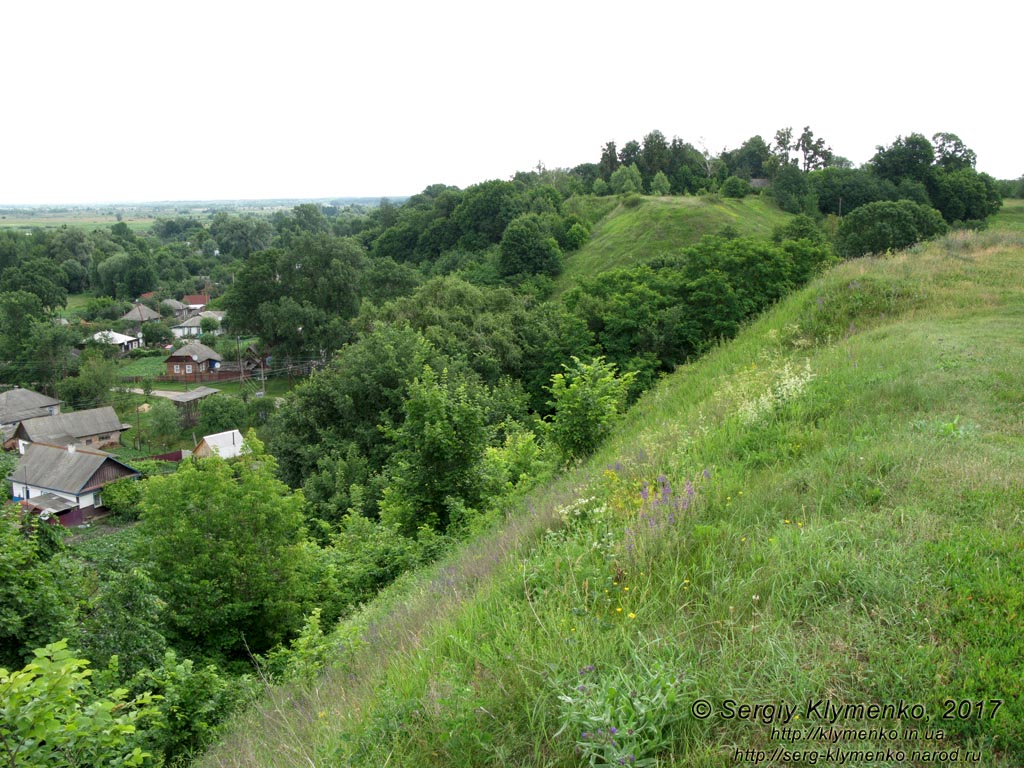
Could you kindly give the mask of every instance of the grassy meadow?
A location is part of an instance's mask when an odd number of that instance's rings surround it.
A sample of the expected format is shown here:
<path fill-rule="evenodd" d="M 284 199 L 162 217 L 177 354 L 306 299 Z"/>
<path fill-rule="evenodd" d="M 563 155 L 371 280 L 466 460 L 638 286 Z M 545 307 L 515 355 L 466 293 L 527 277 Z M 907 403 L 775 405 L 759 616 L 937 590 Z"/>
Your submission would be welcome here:
<path fill-rule="evenodd" d="M 722 198 L 715 196 L 651 197 L 632 196 L 609 208 L 609 212 L 593 227 L 590 239 L 581 249 L 566 258 L 563 272 L 556 281 L 556 289 L 564 290 L 578 283 L 580 279 L 592 277 L 610 269 L 627 267 L 677 252 L 680 248 L 697 243 L 705 235 L 718 233 L 729 226 L 741 236 L 768 237 L 775 227 L 792 218 L 772 204 L 752 195 L 741 200 Z"/>
<path fill-rule="evenodd" d="M 221 745 L 196 762 L 203 767 L 582 765 L 724 766 L 761 759 L 761 764 L 838 764 L 841 749 L 847 765 L 923 765 L 962 762 L 1007 768 L 1024 764 L 1024 479 L 1024 239 L 1015 227 L 979 233 L 962 233 L 891 256 L 844 262 L 784 301 L 729 342 L 668 377 L 638 403 L 597 456 L 524 499 L 501 523 L 431 569 L 406 576 L 334 631 L 328 669 L 304 683 L 268 689 L 265 701 L 233 722 Z M 905 752 L 905 760 L 871 756 L 879 748 Z M 871 719 L 859 705 L 888 707 Z"/>

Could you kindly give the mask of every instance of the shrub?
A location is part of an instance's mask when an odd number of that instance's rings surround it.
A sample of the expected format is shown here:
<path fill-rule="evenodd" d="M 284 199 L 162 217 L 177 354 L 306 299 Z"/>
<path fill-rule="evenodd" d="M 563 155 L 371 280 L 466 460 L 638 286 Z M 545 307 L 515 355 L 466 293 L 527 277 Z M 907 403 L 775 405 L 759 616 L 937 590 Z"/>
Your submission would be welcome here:
<path fill-rule="evenodd" d="M 729 176 L 721 186 L 720 191 L 721 195 L 728 198 L 742 198 L 752 192 L 749 182 L 736 176 Z"/>
<path fill-rule="evenodd" d="M 635 376 L 633 372 L 618 376 L 614 365 L 599 357 L 586 364 L 573 355 L 571 365 L 562 365 L 566 372 L 555 374 L 548 390 L 552 396 L 553 417 L 549 424 L 549 434 L 566 461 L 587 457 L 594 452 L 612 428 L 616 417 L 625 407 L 629 386 Z"/>
<path fill-rule="evenodd" d="M 937 210 L 911 201 L 902 200 L 896 202 L 880 201 L 864 205 L 853 211 L 840 222 L 837 234 L 836 249 L 841 256 L 852 257 L 907 248 L 915 243 L 948 232 L 948 227 Z"/>

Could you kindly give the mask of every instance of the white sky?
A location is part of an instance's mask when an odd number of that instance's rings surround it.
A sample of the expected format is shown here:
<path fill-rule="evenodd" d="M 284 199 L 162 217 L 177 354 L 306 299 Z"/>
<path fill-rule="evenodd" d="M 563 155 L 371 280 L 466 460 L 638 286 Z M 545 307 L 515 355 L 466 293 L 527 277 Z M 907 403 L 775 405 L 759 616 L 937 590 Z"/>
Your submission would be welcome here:
<path fill-rule="evenodd" d="M 410 195 L 435 182 L 465 186 L 537 166 L 566 167 L 598 160 L 604 142 L 622 145 L 655 129 L 718 153 L 758 133 L 769 142 L 778 128 L 809 126 L 835 150 L 859 165 L 899 135 L 954 132 L 978 154 L 978 169 L 1004 179 L 1024 175 L 1018 73 L 1022 3 L 895 0 L 832 3 L 819 0 L 667 2 L 646 0 L 612 4 L 594 0 L 455 1 L 193 0 L 7 2 L 0 16 L 0 204 L 16 204 Z"/>

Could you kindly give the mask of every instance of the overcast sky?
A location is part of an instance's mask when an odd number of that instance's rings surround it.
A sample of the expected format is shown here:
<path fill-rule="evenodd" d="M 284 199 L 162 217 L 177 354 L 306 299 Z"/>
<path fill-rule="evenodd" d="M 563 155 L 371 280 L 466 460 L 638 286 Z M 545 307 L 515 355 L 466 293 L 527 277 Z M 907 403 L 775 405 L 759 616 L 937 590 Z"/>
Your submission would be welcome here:
<path fill-rule="evenodd" d="M 4 108 L 0 123 L 0 204 L 19 204 L 410 195 L 435 182 L 465 186 L 537 166 L 566 167 L 598 160 L 604 142 L 638 140 L 655 129 L 718 153 L 758 133 L 769 141 L 780 127 L 808 125 L 838 153 L 860 165 L 899 135 L 954 132 L 978 155 L 978 169 L 1004 179 L 1024 175 L 1019 92 L 1019 37 L 1024 8 L 1020 3 L 826 2 L 644 2 L 617 3 L 520 0 L 516 3 L 292 0 L 285 2 L 60 0 L 5 4 L 0 59 Z"/>

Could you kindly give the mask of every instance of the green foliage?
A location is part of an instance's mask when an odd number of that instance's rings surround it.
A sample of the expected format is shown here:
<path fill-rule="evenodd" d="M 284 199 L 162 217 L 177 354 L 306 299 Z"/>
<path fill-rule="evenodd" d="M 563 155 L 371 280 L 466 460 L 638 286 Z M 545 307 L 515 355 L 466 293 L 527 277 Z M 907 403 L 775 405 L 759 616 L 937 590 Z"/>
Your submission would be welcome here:
<path fill-rule="evenodd" d="M 139 555 L 146 566 L 159 597 L 166 602 L 165 620 L 169 637 L 179 647 L 191 647 L 210 654 L 243 655 L 247 647 L 255 652 L 265 651 L 297 628 L 309 595 L 302 579 L 306 563 L 302 543 L 303 499 L 301 493 L 292 493 L 275 477 L 276 465 L 251 430 L 245 439 L 245 455 L 231 465 L 218 457 L 183 462 L 177 473 L 147 479 L 143 498 Z"/>
<path fill-rule="evenodd" d="M 609 182 L 610 189 L 615 194 L 620 194 L 639 193 L 643 191 L 643 181 L 639 170 L 634 164 L 619 166 L 611 175 Z"/>
<path fill-rule="evenodd" d="M 201 400 L 199 408 L 199 420 L 196 427 L 200 433 L 205 435 L 218 433 L 234 429 L 238 429 L 243 432 L 250 426 L 248 409 L 245 402 L 235 396 L 221 394 Z"/>
<path fill-rule="evenodd" d="M 786 240 L 807 240 L 812 243 L 819 245 L 825 243 L 827 238 L 825 233 L 811 217 L 804 214 L 799 214 L 786 223 L 775 228 L 771 238 L 774 243 L 780 243 Z"/>
<path fill-rule="evenodd" d="M 166 449 L 175 442 L 181 431 L 181 416 L 178 408 L 169 400 L 157 397 L 151 405 L 148 413 L 149 431 L 149 437 L 152 441 Z"/>
<path fill-rule="evenodd" d="M 11 672 L 0 667 L 0 709 L 5 715 L 0 721 L 0 763 L 9 768 L 64 768 L 69 765 L 84 768 L 113 768 L 158 764 L 150 753 L 143 751 L 140 727 L 157 713 L 152 694 L 144 693 L 128 701 L 126 689 L 118 689 L 103 697 L 93 692 L 86 661 L 74 657 L 63 640 L 35 651 L 35 659 L 22 669 Z"/>
<path fill-rule="evenodd" d="M 501 239 L 499 269 L 502 276 L 529 275 L 538 274 L 556 276 L 561 272 L 561 251 L 555 238 L 543 227 L 540 217 L 536 214 L 530 213 L 513 219 L 506 228 Z"/>
<path fill-rule="evenodd" d="M 174 339 L 174 335 L 170 327 L 164 322 L 145 322 L 141 328 L 141 334 L 144 342 L 147 346 L 164 345 L 173 343 Z"/>
<path fill-rule="evenodd" d="M 585 364 L 574 356 L 570 365 L 563 365 L 564 373 L 557 373 L 552 376 L 550 389 L 554 414 L 549 423 L 548 434 L 566 462 L 591 455 L 612 430 L 617 416 L 625 409 L 627 390 L 636 374 L 630 373 L 618 377 L 615 366 L 598 357 Z"/>
<path fill-rule="evenodd" d="M 909 201 L 902 200 L 895 202 L 874 202 L 860 207 L 843 218 L 838 229 L 836 240 L 836 249 L 839 254 L 846 257 L 854 257 L 906 248 L 915 243 L 945 233 L 948 228 L 937 210 Z"/>
<path fill-rule="evenodd" d="M 389 464 L 390 481 L 381 504 L 381 519 L 397 526 L 404 534 L 411 535 L 423 525 L 440 532 L 446 532 L 450 525 L 463 522 L 459 517 L 469 508 L 475 508 L 482 501 L 483 481 L 480 466 L 489 438 L 484 406 L 485 392 L 470 380 L 451 375 L 446 368 L 439 375 L 429 366 L 425 366 L 421 375 L 410 384 L 408 397 L 404 405 L 405 418 L 393 434 L 395 452 Z"/>
<path fill-rule="evenodd" d="M 555 736 L 564 734 L 574 742 L 574 752 L 591 766 L 658 766 L 659 756 L 671 752 L 673 741 L 673 731 L 690 718 L 688 706 L 681 706 L 692 694 L 692 683 L 682 679 L 672 664 L 658 661 L 646 664 L 638 660 L 636 671 L 619 668 L 604 670 L 590 664 L 581 668 L 576 676 L 563 684 L 558 699 L 561 703 L 561 726 Z"/>
<path fill-rule="evenodd" d="M 742 198 L 751 193 L 751 188 L 749 182 L 736 176 L 730 176 L 722 185 L 719 190 L 722 197 L 735 198 Z"/>
<path fill-rule="evenodd" d="M 124 521 L 134 521 L 139 519 L 140 511 L 140 505 L 144 491 L 144 483 L 134 478 L 124 478 L 108 484 L 103 488 L 103 502 L 114 518 Z"/>
<path fill-rule="evenodd" d="M 117 365 L 107 357 L 103 349 L 86 349 L 81 358 L 77 376 L 67 378 L 60 382 L 58 389 L 59 394 L 72 408 L 79 409 L 93 408 L 109 404 L 112 398 L 112 388 L 118 383 L 118 372 Z"/>
<path fill-rule="evenodd" d="M 671 190 L 671 184 L 664 171 L 658 170 L 652 179 L 650 185 L 650 193 L 653 195 L 663 196 L 669 194 Z"/>
<path fill-rule="evenodd" d="M 211 664 L 199 666 L 189 659 L 181 659 L 174 650 L 166 650 L 157 664 L 141 671 L 127 683 L 133 691 L 148 691 L 158 698 L 158 727 L 147 729 L 147 748 L 162 755 L 167 765 L 179 765 L 208 746 L 218 734 L 218 726 L 252 696 L 254 686 L 248 676 L 229 676 Z"/>
<path fill-rule="evenodd" d="M 35 515 L 23 515 L 17 506 L 4 506 L 0 511 L 0 665 L 15 666 L 31 648 L 40 647 L 68 633 L 73 616 L 73 599 L 62 582 L 67 576 L 59 561 L 49 558 L 54 548 L 60 548 L 59 538 L 55 543 L 45 535 L 51 533 L 49 525 L 40 521 Z"/>
<path fill-rule="evenodd" d="M 101 585 L 97 592 L 90 600 L 80 631 L 79 648 L 97 666 L 105 666 L 116 655 L 118 682 L 123 683 L 143 669 L 159 667 L 167 644 L 161 632 L 161 604 L 154 594 L 154 585 L 143 570 L 134 568 L 124 572 L 111 574 Z"/>

